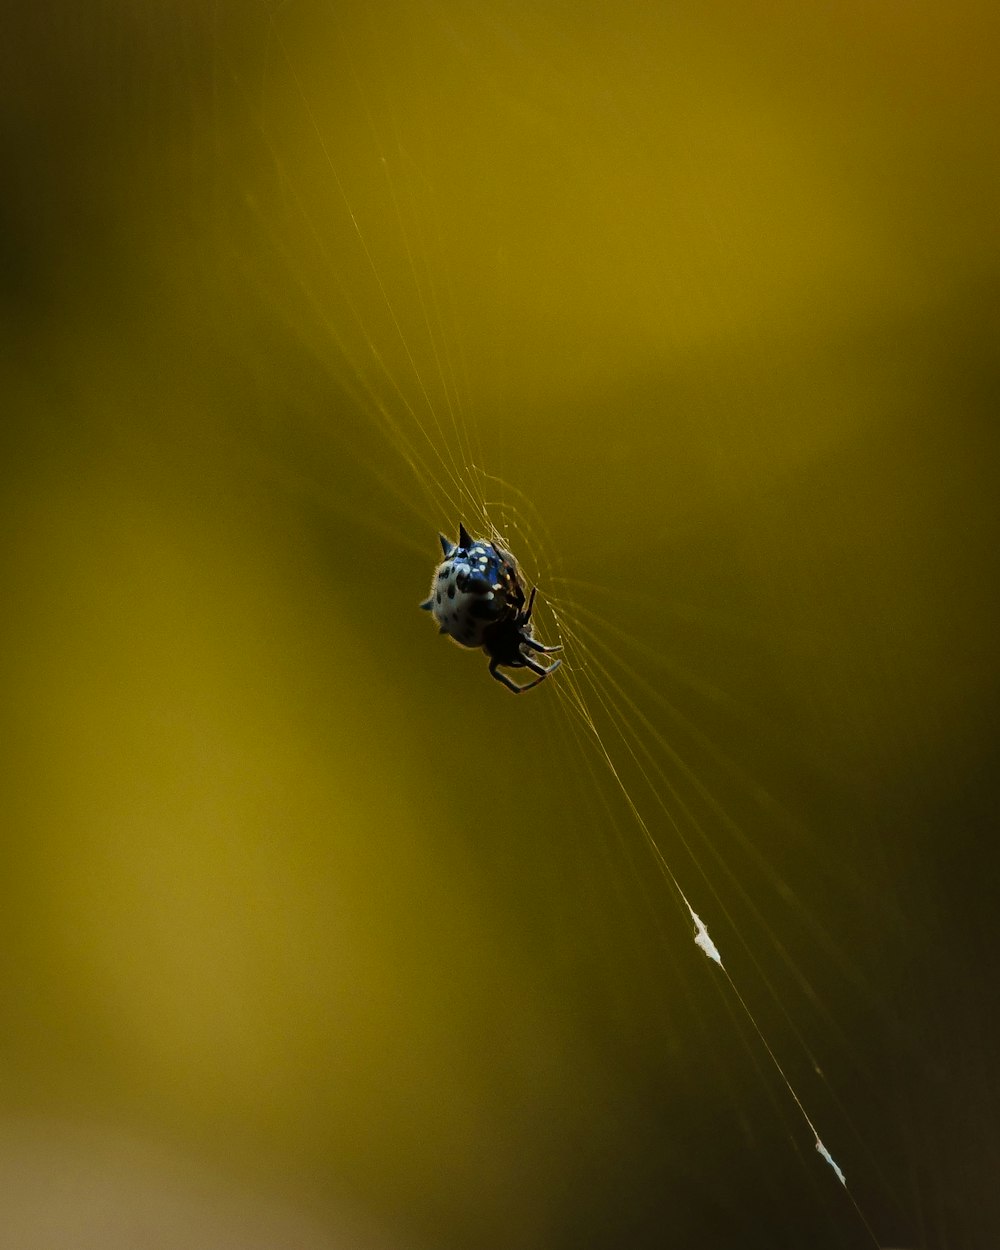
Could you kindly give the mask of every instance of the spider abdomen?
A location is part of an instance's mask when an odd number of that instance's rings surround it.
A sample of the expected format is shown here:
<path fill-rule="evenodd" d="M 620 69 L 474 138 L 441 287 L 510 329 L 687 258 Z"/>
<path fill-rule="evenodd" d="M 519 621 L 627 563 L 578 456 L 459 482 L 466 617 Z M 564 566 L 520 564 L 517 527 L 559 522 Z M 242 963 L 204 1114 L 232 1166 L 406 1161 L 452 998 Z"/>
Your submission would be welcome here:
<path fill-rule="evenodd" d="M 512 558 L 487 542 L 469 542 L 452 547 L 436 570 L 428 603 L 441 631 L 463 646 L 474 648 L 484 646 L 488 631 L 507 616 L 517 612 L 516 592 L 519 588 Z"/>
<path fill-rule="evenodd" d="M 461 564 L 448 560 L 439 567 L 431 591 L 431 611 L 442 632 L 463 646 L 475 648 L 483 645 L 485 631 L 496 618 L 495 592 L 490 590 L 481 595 L 466 589 L 459 589 L 458 582 L 463 573 Z"/>

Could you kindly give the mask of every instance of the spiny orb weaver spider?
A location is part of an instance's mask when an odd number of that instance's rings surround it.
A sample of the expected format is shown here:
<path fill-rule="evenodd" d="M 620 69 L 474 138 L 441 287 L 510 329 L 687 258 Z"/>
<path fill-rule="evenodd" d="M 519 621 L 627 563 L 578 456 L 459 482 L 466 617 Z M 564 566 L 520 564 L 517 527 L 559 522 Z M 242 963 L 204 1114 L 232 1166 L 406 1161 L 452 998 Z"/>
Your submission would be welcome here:
<path fill-rule="evenodd" d="M 482 647 L 490 659 L 489 674 L 516 695 L 539 684 L 561 664 L 560 658 L 546 668 L 532 657 L 528 652 L 553 653 L 563 649 L 558 646 L 544 646 L 532 637 L 531 616 L 537 588 L 533 587 L 526 601 L 514 556 L 486 540 L 473 540 L 460 523 L 458 546 L 454 545 L 443 535 L 439 536 L 445 559 L 436 569 L 430 596 L 420 607 L 433 613 L 441 634 L 447 634 L 460 645 L 471 648 Z M 526 668 L 537 675 L 534 680 L 519 686 L 497 668 L 501 665 L 512 668 Z"/>

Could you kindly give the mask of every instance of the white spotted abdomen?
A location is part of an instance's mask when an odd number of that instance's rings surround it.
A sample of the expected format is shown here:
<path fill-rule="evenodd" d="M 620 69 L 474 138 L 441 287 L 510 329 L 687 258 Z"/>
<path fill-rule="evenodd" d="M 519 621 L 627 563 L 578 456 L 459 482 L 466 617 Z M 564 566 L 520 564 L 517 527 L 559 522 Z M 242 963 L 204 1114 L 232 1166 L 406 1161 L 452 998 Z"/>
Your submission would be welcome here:
<path fill-rule="evenodd" d="M 483 616 L 497 606 L 493 590 L 478 594 L 460 590 L 457 583 L 460 576 L 468 577 L 471 571 L 469 563 L 450 559 L 443 562 L 436 571 L 430 595 L 432 613 L 442 632 L 448 635 L 461 645 L 472 648 L 482 647 L 484 640 L 484 631 L 498 615 L 497 611 Z"/>

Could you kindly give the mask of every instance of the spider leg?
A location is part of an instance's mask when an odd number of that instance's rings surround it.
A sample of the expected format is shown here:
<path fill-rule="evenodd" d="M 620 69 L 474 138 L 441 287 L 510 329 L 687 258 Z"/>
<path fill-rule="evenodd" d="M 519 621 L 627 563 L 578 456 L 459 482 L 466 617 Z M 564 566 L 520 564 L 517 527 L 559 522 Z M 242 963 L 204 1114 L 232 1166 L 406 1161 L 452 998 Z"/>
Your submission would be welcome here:
<path fill-rule="evenodd" d="M 528 656 L 523 656 L 523 666 L 528 668 L 531 671 L 539 675 L 539 680 L 547 676 L 561 665 L 562 660 L 558 659 L 548 666 L 543 666 Z M 538 684 L 534 681 L 531 685 Z M 529 688 L 526 686 L 521 689 Z"/>
<path fill-rule="evenodd" d="M 541 644 L 529 637 L 522 637 L 520 646 L 529 648 L 531 650 L 544 653 L 554 653 L 563 650 L 562 646 L 547 646 Z"/>
<path fill-rule="evenodd" d="M 537 587 L 532 587 L 526 606 L 520 613 L 518 617 L 518 624 L 523 627 L 529 624 L 532 615 L 534 602 L 537 592 Z M 562 646 L 546 646 L 536 641 L 529 636 L 522 636 L 521 645 L 542 653 L 553 653 L 562 650 Z"/>
<path fill-rule="evenodd" d="M 519 692 L 528 690 L 540 684 L 551 673 L 561 665 L 561 660 L 554 661 L 552 665 L 545 667 L 538 665 L 531 661 L 526 659 L 525 667 L 526 667 L 541 674 L 533 680 L 519 687 Z"/>
<path fill-rule="evenodd" d="M 515 694 L 521 693 L 522 689 L 530 688 L 527 686 L 521 687 L 516 684 L 505 674 L 499 671 L 497 667 L 498 661 L 494 658 L 489 665 L 489 672 L 491 676 L 505 686 Z M 530 685 L 537 684 L 533 681 Z"/>

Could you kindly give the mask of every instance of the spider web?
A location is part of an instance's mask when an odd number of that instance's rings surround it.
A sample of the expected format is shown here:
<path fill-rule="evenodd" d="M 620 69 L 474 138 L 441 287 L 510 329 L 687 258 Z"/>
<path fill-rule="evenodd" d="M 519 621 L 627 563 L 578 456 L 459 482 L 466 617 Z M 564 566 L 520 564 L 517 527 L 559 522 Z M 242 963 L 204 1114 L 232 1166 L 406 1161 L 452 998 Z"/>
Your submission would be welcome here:
<path fill-rule="evenodd" d="M 772 393 L 753 360 L 777 343 L 851 240 L 829 221 L 818 249 L 806 229 L 766 274 L 770 297 L 792 311 L 761 326 L 746 287 L 764 277 L 751 257 L 733 283 L 724 277 L 756 208 L 734 209 L 704 185 L 710 165 L 683 151 L 679 175 L 663 185 L 653 140 L 682 141 L 625 83 L 623 49 L 605 59 L 599 28 L 585 21 L 568 44 L 548 15 L 502 19 L 421 13 L 392 30 L 368 17 L 319 25 L 328 41 L 318 55 L 296 40 L 316 14 L 300 5 L 268 21 L 268 86 L 260 129 L 293 211 L 281 239 L 311 237 L 321 255 L 334 237 L 343 252 L 316 265 L 287 255 L 294 293 L 320 308 L 354 401 L 410 472 L 380 471 L 398 503 L 425 521 L 421 534 L 466 526 L 513 549 L 540 595 L 539 637 L 565 644 L 567 664 L 526 713 L 496 704 L 467 658 L 439 646 L 433 672 L 458 725 L 475 724 L 527 808 L 547 812 L 527 826 L 542 841 L 567 823 L 578 832 L 551 890 L 570 872 L 581 900 L 594 888 L 595 847 L 616 883 L 600 902 L 601 925 L 573 916 L 592 959 L 603 942 L 607 978 L 622 973 L 610 950 L 629 929 L 650 944 L 631 969 L 633 999 L 605 1003 L 610 1031 L 632 1011 L 661 1043 L 618 1056 L 646 1069 L 621 1106 L 655 1105 L 643 1140 L 642 1201 L 680 1166 L 663 1142 L 678 1108 L 669 1053 L 704 1047 L 704 1079 L 729 1091 L 728 1118 L 710 1094 L 684 1123 L 702 1122 L 700 1184 L 724 1189 L 770 1245 L 811 1221 L 810 1244 L 877 1244 L 880 1225 L 904 1240 L 921 1235 L 902 1213 L 899 1178 L 888 1181 L 895 1104 L 865 1115 L 845 1091 L 865 1088 L 864 1105 L 877 1104 L 883 1067 L 909 1045 L 864 952 L 893 947 L 892 853 L 862 854 L 841 821 L 873 830 L 885 809 L 853 799 L 858 762 L 836 678 L 859 690 L 867 679 L 849 654 L 872 611 L 853 584 L 821 589 L 809 569 L 828 558 L 832 513 L 808 504 L 808 489 L 867 445 L 854 421 L 808 388 L 809 422 L 780 415 L 781 403 L 797 411 L 800 380 L 791 372 L 783 394 Z M 705 241 L 692 228 L 683 194 L 709 198 L 719 216 Z M 530 716 L 534 753 L 509 766 L 499 744 Z M 631 1234 L 654 1241 L 667 1216 L 656 1204 Z M 699 1243 L 712 1238 L 713 1221 L 695 1203 L 686 1212 Z M 653 230 L 643 197 L 675 213 L 666 232 Z M 388 528 L 410 550 L 415 530 L 407 516 Z M 290 165 L 272 122 L 302 145 Z M 339 90 L 326 93 L 323 66 L 339 66 Z M 779 177 L 787 153 L 770 151 L 768 176 Z M 527 784 L 534 768 L 546 776 L 542 799 Z M 595 155 L 607 181 L 597 187 L 586 165 Z M 525 880 L 554 870 L 528 857 Z M 834 314 L 823 332 L 843 339 L 846 327 Z M 668 1183 L 666 1206 L 677 1218 L 678 1194 Z M 724 374 L 750 381 L 749 399 Z"/>
<path fill-rule="evenodd" d="M 542 441 L 537 426 L 520 447 L 509 409 L 496 409 L 483 420 L 484 394 L 474 396 L 462 316 L 455 311 L 454 263 L 441 267 L 445 251 L 438 194 L 411 136 L 440 133 L 433 119 L 434 102 L 419 94 L 393 97 L 396 73 L 385 41 L 355 45 L 355 32 L 334 34 L 351 85 L 352 115 L 361 134 L 361 155 L 342 159 L 341 119 L 332 126 L 318 111 L 276 22 L 269 29 L 277 75 L 292 86 L 301 128 L 311 136 L 327 175 L 334 212 L 362 263 L 358 286 L 346 290 L 334 268 L 337 306 L 346 311 L 360 342 L 352 349 L 337 329 L 337 350 L 353 366 L 357 397 L 413 472 L 432 509 L 437 502 L 438 526 L 450 535 L 460 517 L 478 533 L 512 546 L 522 560 L 551 558 L 559 543 L 548 535 L 529 499 L 544 489 L 521 493 L 503 473 L 513 445 L 515 463 L 522 468 Z M 623 652 L 645 651 L 639 665 L 664 660 L 655 648 L 594 611 L 587 588 L 556 594 L 554 588 L 574 583 L 553 573 L 544 597 L 553 609 L 552 620 L 575 662 L 554 694 L 562 705 L 560 727 L 571 776 L 580 773 L 572 754 L 594 748 L 626 806 L 626 814 L 609 813 L 620 841 L 625 819 L 639 832 L 693 927 L 694 942 L 717 966 L 819 1151 L 843 1185 L 845 1176 L 826 1148 L 788 1075 L 729 971 L 663 849 L 664 830 L 685 856 L 763 981 L 781 1008 L 782 998 L 762 966 L 774 952 L 785 965 L 784 975 L 802 980 L 792 956 L 713 841 L 712 826 L 722 822 L 764 873 L 770 870 L 736 820 L 713 794 L 712 772 L 693 768 L 675 745 L 682 714 L 631 661 L 608 647 L 612 635 Z M 755 958 L 752 939 L 727 911 L 715 877 L 737 892 L 771 951 Z M 669 735 L 656 727 L 641 700 L 658 702 L 675 723 Z M 735 768 L 733 761 L 704 739 L 715 767 Z M 415 128 L 400 121 L 412 106 L 429 112 Z M 504 306 L 493 291 L 483 291 L 482 307 Z M 815 1073 L 820 1068 L 800 1037 L 794 1038 Z M 770 869 L 772 891 L 788 891 L 780 875 Z M 631 606 L 634 593 L 620 586 L 617 604 Z M 639 799 L 640 787 L 654 805 L 648 818 Z M 320 233 L 303 207 L 308 234 Z M 323 318 L 328 324 L 343 325 L 342 313 Z M 875 1240 L 856 1204 L 854 1209 L 870 1239 Z M 367 293 L 367 307 L 361 308 L 355 290 Z M 711 824 L 694 809 L 708 805 Z M 490 382 L 503 373 L 490 361 Z M 794 1037 L 797 1030 L 790 1014 L 784 1023 Z M 364 220 L 358 205 L 375 203 Z M 296 181 L 282 163 L 281 180 Z M 347 126 L 348 144 L 359 136 Z M 623 751 L 626 766 L 614 763 Z M 598 771 L 589 779 L 600 788 Z"/>
<path fill-rule="evenodd" d="M 989 1224 L 990 1115 L 961 1117 L 971 1095 L 989 1101 L 989 1010 L 965 947 L 980 938 L 975 887 L 939 830 L 983 825 L 948 739 L 972 762 L 993 641 L 980 602 L 948 567 L 955 509 L 964 507 L 963 559 L 990 513 L 978 504 L 979 443 L 943 451 L 931 409 L 911 420 L 917 390 L 950 412 L 948 389 L 931 369 L 948 317 L 921 304 L 923 284 L 886 245 L 883 72 L 899 32 L 870 80 L 849 30 L 773 14 L 753 33 L 685 10 L 609 21 L 598 7 L 415 5 L 364 8 L 291 0 L 148 15 L 149 93 L 169 100 L 170 125 L 130 141 L 154 155 L 124 182 L 140 224 L 124 239 L 149 260 L 150 351 L 169 413 L 149 449 L 124 460 L 172 526 L 133 575 L 137 602 L 161 603 L 152 569 L 168 569 L 170 588 L 216 544 L 226 550 L 200 588 L 143 615 L 121 596 L 121 648 L 179 613 L 205 750 L 190 745 L 167 836 L 146 827 L 164 801 L 142 739 L 187 743 L 180 713 L 137 723 L 138 768 L 94 767 L 123 779 L 122 820 L 144 837 L 59 846 L 66 948 L 84 972 L 76 992 L 119 1047 L 130 1109 L 241 1174 L 285 1175 L 303 1210 L 359 1209 L 397 1245 L 960 1245 Z M 560 672 L 521 700 L 489 681 L 485 659 L 436 637 L 419 611 L 442 532 L 454 539 L 458 523 L 511 549 L 538 595 L 536 634 L 565 648 Z M 929 117 L 890 185 L 897 205 L 926 160 L 957 175 Z M 986 259 L 973 241 L 935 285 L 960 303 Z M 951 613 L 927 586 L 929 567 L 961 610 L 967 669 L 955 664 Z M 100 341 L 84 371 L 97 394 L 112 393 L 124 370 L 102 376 Z M 99 917 L 76 885 L 97 864 L 107 880 Z M 916 93 L 918 49 L 908 44 L 893 84 Z M 106 623 L 99 561 L 80 595 Z M 793 42 L 825 71 L 805 84 Z M 96 482 L 112 505 L 128 492 L 112 474 Z M 204 455 L 211 491 L 175 444 Z M 864 139 L 845 143 L 845 97 Z M 209 830 L 187 838 L 187 801 Z M 174 654 L 150 644 L 143 674 Z"/>

